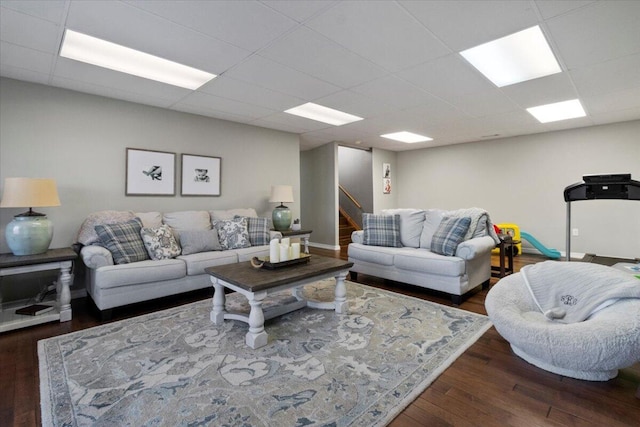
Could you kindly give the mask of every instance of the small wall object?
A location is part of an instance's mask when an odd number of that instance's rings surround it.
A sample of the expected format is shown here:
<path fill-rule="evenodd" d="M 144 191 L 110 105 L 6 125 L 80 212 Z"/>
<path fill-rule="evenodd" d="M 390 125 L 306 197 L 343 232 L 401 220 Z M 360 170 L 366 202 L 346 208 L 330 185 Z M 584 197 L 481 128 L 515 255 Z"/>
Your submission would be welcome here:
<path fill-rule="evenodd" d="M 391 179 L 389 178 L 383 178 L 383 194 L 390 194 L 391 192 Z"/>

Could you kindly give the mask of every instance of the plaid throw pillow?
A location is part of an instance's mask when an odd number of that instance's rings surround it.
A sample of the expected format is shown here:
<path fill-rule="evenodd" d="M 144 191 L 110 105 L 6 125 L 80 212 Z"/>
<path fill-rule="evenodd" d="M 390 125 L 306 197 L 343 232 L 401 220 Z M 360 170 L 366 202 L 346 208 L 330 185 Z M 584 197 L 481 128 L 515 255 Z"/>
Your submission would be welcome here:
<path fill-rule="evenodd" d="M 249 236 L 249 240 L 252 246 L 268 245 L 270 240 L 269 231 L 269 218 L 247 217 L 247 228 Z M 242 216 L 237 215 L 233 218 L 242 218 Z"/>
<path fill-rule="evenodd" d="M 363 245 L 393 247 L 401 247 L 400 236 L 400 215 L 378 215 L 363 213 Z"/>
<path fill-rule="evenodd" d="M 140 234 L 142 226 L 142 222 L 138 217 L 123 223 L 96 225 L 95 229 L 101 244 L 111 252 L 114 259 L 114 264 L 123 264 L 146 260 L 148 260 L 149 256 L 146 249 Z"/>
<path fill-rule="evenodd" d="M 433 236 L 431 244 L 431 250 L 432 252 L 447 256 L 453 256 L 455 253 L 458 246 L 463 240 L 469 228 L 471 221 L 470 217 L 444 217 Z"/>

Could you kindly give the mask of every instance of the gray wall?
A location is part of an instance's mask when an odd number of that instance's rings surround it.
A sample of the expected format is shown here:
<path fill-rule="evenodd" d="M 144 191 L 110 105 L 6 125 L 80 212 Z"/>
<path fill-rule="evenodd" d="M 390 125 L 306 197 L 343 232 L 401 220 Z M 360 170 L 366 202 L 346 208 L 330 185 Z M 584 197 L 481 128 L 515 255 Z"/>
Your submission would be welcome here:
<path fill-rule="evenodd" d="M 415 205 L 412 202 L 405 206 L 398 204 L 399 189 L 403 187 L 400 183 L 401 175 L 399 168 L 400 164 L 398 161 L 398 153 L 379 149 L 372 149 L 372 164 L 373 168 L 372 173 L 373 191 L 374 209 L 374 213 L 378 213 L 384 209 L 393 209 L 399 207 L 410 207 Z M 383 179 L 382 177 L 383 163 L 389 163 L 391 166 L 391 193 L 387 194 L 383 194 Z"/>
<path fill-rule="evenodd" d="M 293 184 L 295 202 L 289 205 L 295 218 L 300 216 L 300 160 L 298 135 L 219 120 L 8 79 L 0 79 L 0 187 L 6 178 L 20 176 L 54 178 L 57 183 L 62 206 L 37 209 L 50 217 L 55 227 L 52 248 L 71 245 L 81 223 L 88 213 L 105 209 L 166 212 L 182 210 L 199 210 L 253 207 L 262 215 L 269 217 L 275 205 L 268 203 L 271 184 Z M 177 152 L 177 190 L 175 197 L 125 197 L 125 147 Z M 221 197 L 180 197 L 180 153 L 222 157 Z M 14 215 L 27 209 L 0 209 L 0 252 L 9 252 L 4 235 L 6 225 Z"/>
<path fill-rule="evenodd" d="M 622 123 L 419 150 L 398 153 L 396 169 L 399 183 L 393 189 L 398 195 L 398 207 L 435 207 L 449 209 L 478 206 L 488 210 L 494 223 L 514 223 L 549 247 L 565 251 L 566 205 L 563 198 L 563 191 L 566 186 L 582 180 L 582 175 L 615 172 L 632 173 L 633 179 L 640 180 L 640 120 Z M 640 202 L 621 200 L 572 202 L 572 228 L 579 228 L 579 235 L 571 239 L 571 253 L 591 253 L 628 258 L 640 257 Z"/>
<path fill-rule="evenodd" d="M 314 230 L 311 240 L 313 246 L 329 249 L 338 249 L 338 169 L 337 165 L 338 147 L 336 143 L 329 143 L 311 150 L 300 152 L 301 174 L 302 215 L 301 219 L 302 227 Z"/>

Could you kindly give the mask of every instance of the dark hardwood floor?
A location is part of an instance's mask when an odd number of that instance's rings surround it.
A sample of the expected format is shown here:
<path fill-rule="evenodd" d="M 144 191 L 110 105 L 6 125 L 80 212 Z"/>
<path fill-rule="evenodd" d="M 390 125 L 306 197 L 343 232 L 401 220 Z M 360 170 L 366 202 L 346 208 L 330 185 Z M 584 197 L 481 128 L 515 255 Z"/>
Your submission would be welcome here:
<path fill-rule="evenodd" d="M 621 370 L 618 378 L 605 382 L 590 382 L 571 379 L 550 373 L 532 366 L 513 354 L 508 344 L 492 327 L 389 425 L 393 427 L 421 426 L 640 426 L 640 399 L 635 395 L 640 383 L 640 364 Z M 87 298 L 72 300 L 73 318 L 71 322 L 46 324 L 0 334 L 0 426 L 40 426 L 37 340 L 87 328 L 101 324 Z M 206 289 L 188 294 L 113 310 L 113 321 L 211 297 L 214 290 Z M 416 287 L 397 283 L 389 284 L 380 279 L 358 274 L 358 282 L 399 292 L 446 305 L 452 305 L 449 297 Z M 486 314 L 484 302 L 487 291 L 478 289 L 458 307 L 476 313 Z M 515 258 L 515 268 L 545 260 L 541 257 L 526 254 Z M 313 248 L 312 253 L 339 257 L 341 254 Z"/>

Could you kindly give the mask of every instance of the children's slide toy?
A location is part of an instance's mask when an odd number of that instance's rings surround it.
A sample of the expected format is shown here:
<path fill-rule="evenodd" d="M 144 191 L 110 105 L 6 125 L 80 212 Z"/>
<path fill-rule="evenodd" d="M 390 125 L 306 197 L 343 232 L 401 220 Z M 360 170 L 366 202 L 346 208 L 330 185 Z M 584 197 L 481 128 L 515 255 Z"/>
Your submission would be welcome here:
<path fill-rule="evenodd" d="M 520 232 L 522 238 L 525 239 L 539 251 L 544 255 L 552 259 L 558 259 L 562 256 L 558 250 L 552 248 L 548 248 L 545 246 L 530 234 L 524 231 Z"/>

